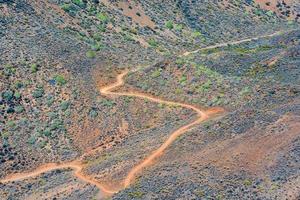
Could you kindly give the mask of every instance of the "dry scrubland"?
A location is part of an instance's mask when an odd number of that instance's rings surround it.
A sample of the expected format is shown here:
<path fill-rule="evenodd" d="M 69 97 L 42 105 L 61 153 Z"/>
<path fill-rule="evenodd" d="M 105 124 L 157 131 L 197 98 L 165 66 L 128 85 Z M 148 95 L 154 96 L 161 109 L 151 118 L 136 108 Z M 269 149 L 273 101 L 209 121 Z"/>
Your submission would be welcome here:
<path fill-rule="evenodd" d="M 224 0 L 206 1 L 202 0 L 172 1 L 145 0 L 141 1 L 81 0 L 0 0 L 0 154 L 0 199 L 103 199 L 106 194 L 99 187 L 98 183 L 119 192 L 107 196 L 114 199 L 300 199 L 300 135 L 300 106 L 299 102 L 300 86 L 300 4 L 295 0 Z M 172 105 L 127 95 L 118 96 L 101 92 L 101 88 L 114 83 L 117 76 L 126 70 L 130 71 L 124 78 L 124 84 L 113 89 L 114 93 L 135 93 L 195 106 L 205 110 L 213 108 L 223 108 L 224 112 L 192 127 L 181 135 L 158 157 L 132 180 L 130 186 L 124 189 L 122 184 L 129 172 L 162 144 L 173 133 L 181 127 L 190 123 L 198 117 L 196 112 L 181 105 Z M 23 172 L 32 173 L 48 163 L 66 164 L 79 161 L 78 167 L 57 167 L 20 180 L 3 182 L 6 178 Z"/>

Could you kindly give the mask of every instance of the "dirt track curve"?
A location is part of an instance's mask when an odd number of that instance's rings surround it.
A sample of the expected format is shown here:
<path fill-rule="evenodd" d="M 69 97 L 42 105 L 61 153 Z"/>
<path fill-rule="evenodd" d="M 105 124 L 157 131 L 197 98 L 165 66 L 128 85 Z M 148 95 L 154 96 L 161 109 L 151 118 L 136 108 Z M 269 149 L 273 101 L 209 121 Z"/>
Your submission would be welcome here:
<path fill-rule="evenodd" d="M 105 196 L 109 196 L 129 186 L 133 181 L 137 174 L 141 172 L 144 168 L 148 166 L 166 150 L 178 137 L 186 132 L 196 125 L 202 122 L 211 118 L 217 114 L 224 112 L 223 108 L 212 108 L 207 110 L 203 110 L 194 106 L 189 104 L 165 100 L 161 98 L 152 96 L 148 94 L 137 92 L 115 92 L 113 91 L 124 84 L 124 77 L 128 74 L 129 70 L 127 70 L 117 76 L 117 80 L 113 83 L 99 88 L 102 95 L 113 96 L 127 96 L 140 98 L 149 100 L 154 102 L 159 103 L 175 106 L 179 106 L 185 108 L 194 110 L 199 116 L 193 121 L 181 127 L 172 133 L 168 138 L 159 148 L 152 152 L 143 160 L 130 170 L 123 182 L 123 187 L 117 190 L 107 187 L 94 178 L 84 174 L 82 172 L 85 166 L 82 161 L 83 156 L 74 161 L 63 163 L 51 163 L 45 164 L 37 168 L 30 172 L 18 173 L 9 175 L 0 180 L 0 183 L 6 183 L 14 181 L 17 181 L 37 176 L 43 173 L 59 169 L 65 169 L 69 168 L 74 170 L 74 175 L 81 180 L 85 182 L 89 183 L 98 187 Z M 226 43 L 218 44 L 182 54 L 184 57 L 192 53 L 195 53 L 201 50 L 210 49 L 225 46 L 232 44 L 239 44 L 241 43 L 259 39 L 260 38 L 269 37 L 280 34 L 280 31 L 272 34 L 264 36 L 259 37 Z M 86 156 L 88 153 L 83 154 Z"/>

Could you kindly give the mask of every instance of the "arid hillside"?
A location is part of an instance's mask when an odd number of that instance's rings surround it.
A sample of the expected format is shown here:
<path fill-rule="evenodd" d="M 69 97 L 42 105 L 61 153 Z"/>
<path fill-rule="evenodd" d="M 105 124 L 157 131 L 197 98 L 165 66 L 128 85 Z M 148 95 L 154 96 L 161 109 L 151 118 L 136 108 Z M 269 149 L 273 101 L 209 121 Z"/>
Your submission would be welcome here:
<path fill-rule="evenodd" d="M 298 200 L 300 196 L 300 66 L 300 3 L 295 0 L 175 0 L 0 0 L 0 200 L 27 200 L 129 199 L 261 199 Z"/>

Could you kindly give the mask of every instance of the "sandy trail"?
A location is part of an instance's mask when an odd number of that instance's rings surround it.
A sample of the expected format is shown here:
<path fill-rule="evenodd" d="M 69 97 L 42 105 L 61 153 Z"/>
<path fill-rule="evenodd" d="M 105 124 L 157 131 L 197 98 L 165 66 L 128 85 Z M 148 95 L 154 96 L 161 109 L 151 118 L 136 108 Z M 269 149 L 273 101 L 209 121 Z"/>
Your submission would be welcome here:
<path fill-rule="evenodd" d="M 93 178 L 86 175 L 82 173 L 82 171 L 85 165 L 83 164 L 79 161 L 71 161 L 73 162 L 61 163 L 62 164 L 56 163 L 48 163 L 41 166 L 30 172 L 18 173 L 10 175 L 0 181 L 3 184 L 14 181 L 18 181 L 38 176 L 44 173 L 60 169 L 70 169 L 74 170 L 74 175 L 81 180 L 87 183 L 94 185 L 98 188 L 105 194 L 112 194 L 118 191 L 113 190 L 110 190 Z"/>
<path fill-rule="evenodd" d="M 73 169 L 76 177 L 85 182 L 94 185 L 106 196 L 110 196 L 115 193 L 129 186 L 133 181 L 137 175 L 139 173 L 146 167 L 148 166 L 166 150 L 178 137 L 186 132 L 198 124 L 213 117 L 217 114 L 224 112 L 223 108 L 212 108 L 205 111 L 195 106 L 189 104 L 166 100 L 161 98 L 152 96 L 148 94 L 137 92 L 113 92 L 117 88 L 124 85 L 124 77 L 128 74 L 129 70 L 127 70 L 117 76 L 117 81 L 107 85 L 99 88 L 99 90 L 103 95 L 120 96 L 124 96 L 135 97 L 145 99 L 158 103 L 174 106 L 179 106 L 185 108 L 194 110 L 198 115 L 196 119 L 189 123 L 181 127 L 172 133 L 164 143 L 156 150 L 152 152 L 143 160 L 129 171 L 129 172 L 124 180 L 122 188 L 114 189 L 107 187 L 94 178 L 87 175 L 83 174 L 83 170 L 85 165 L 82 161 L 83 156 L 74 161 L 63 163 L 51 163 L 45 164 L 29 172 L 19 173 L 9 175 L 0 180 L 0 183 L 6 183 L 14 181 L 19 181 L 25 179 L 32 178 L 47 172 L 60 169 Z M 184 56 L 204 50 L 210 49 L 247 42 L 261 38 L 270 37 L 283 33 L 281 32 L 276 32 L 269 35 L 236 41 L 218 44 L 203 48 L 190 52 L 186 52 L 182 54 Z M 82 155 L 87 156 L 89 153 L 88 152 Z"/>
<path fill-rule="evenodd" d="M 268 35 L 258 36 L 259 37 L 249 38 L 245 39 L 236 41 L 222 43 L 206 47 L 202 48 L 192 51 L 183 53 L 182 55 L 184 56 L 188 56 L 188 55 L 196 53 L 203 50 L 208 50 L 221 47 L 225 47 L 229 45 L 235 45 L 239 44 L 256 40 L 264 38 L 272 37 L 278 35 L 283 34 L 282 30 Z"/>

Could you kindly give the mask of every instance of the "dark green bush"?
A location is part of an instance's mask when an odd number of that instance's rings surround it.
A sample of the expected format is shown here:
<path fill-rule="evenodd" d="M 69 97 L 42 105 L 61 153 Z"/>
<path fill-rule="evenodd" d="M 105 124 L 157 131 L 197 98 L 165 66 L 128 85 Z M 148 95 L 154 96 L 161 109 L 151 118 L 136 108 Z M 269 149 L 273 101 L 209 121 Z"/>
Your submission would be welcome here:
<path fill-rule="evenodd" d="M 9 90 L 8 91 L 4 91 L 2 94 L 2 98 L 7 101 L 8 101 L 12 100 L 14 92 L 13 94 L 13 91 Z"/>
<path fill-rule="evenodd" d="M 33 91 L 32 96 L 35 98 L 39 98 L 43 96 L 44 94 L 44 89 L 42 87 L 38 87 L 40 88 L 37 88 Z"/>

